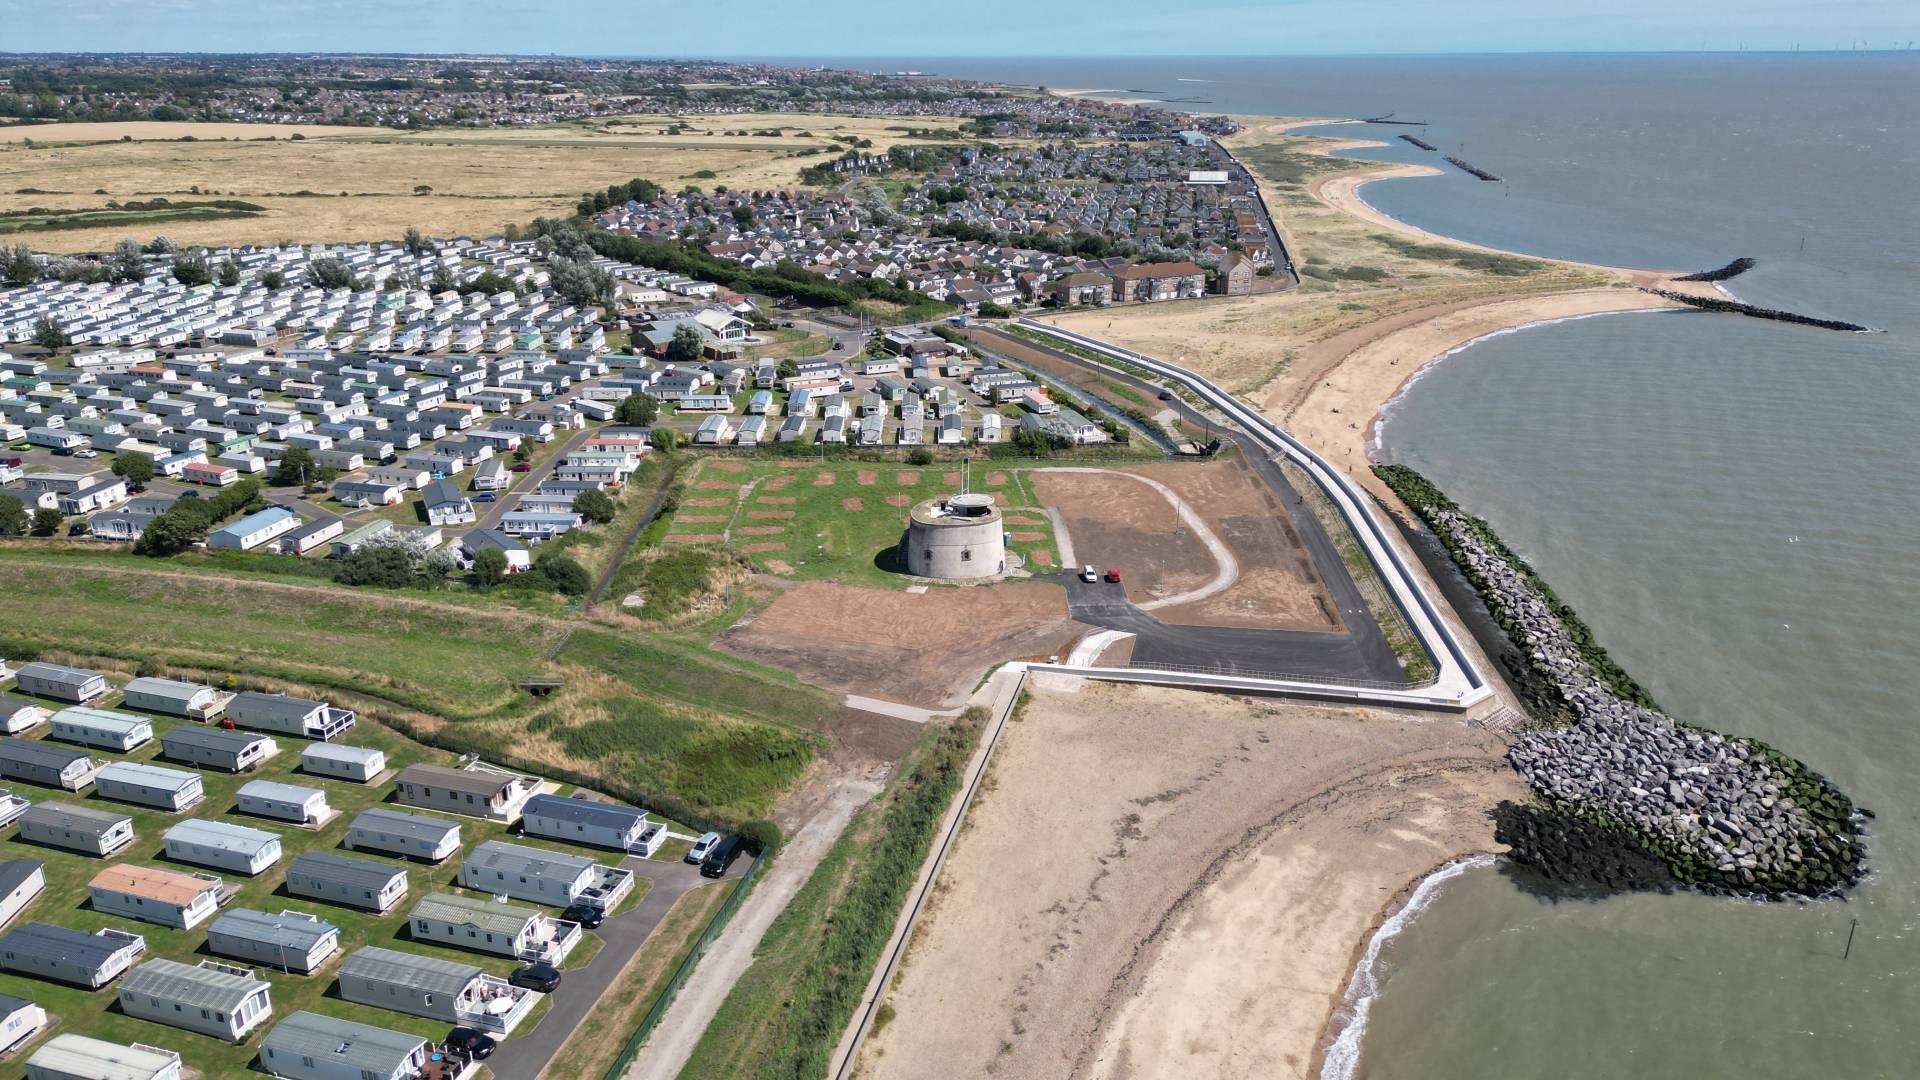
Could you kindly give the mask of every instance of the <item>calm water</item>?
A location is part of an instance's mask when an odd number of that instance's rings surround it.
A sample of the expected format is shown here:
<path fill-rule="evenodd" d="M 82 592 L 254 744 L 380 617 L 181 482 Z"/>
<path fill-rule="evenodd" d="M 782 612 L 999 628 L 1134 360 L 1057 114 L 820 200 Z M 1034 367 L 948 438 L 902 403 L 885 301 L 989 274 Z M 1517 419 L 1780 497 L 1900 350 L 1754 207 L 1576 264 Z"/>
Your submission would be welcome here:
<path fill-rule="evenodd" d="M 1399 115 L 1430 122 L 1425 138 L 1509 180 L 1488 185 L 1459 174 L 1370 185 L 1366 197 L 1384 210 L 1438 232 L 1522 251 L 1627 265 L 1702 268 L 1752 254 L 1763 266 L 1730 286 L 1742 299 L 1888 327 L 1889 335 L 1845 335 L 1696 313 L 1622 315 L 1540 327 L 1490 339 L 1444 362 L 1411 387 L 1384 426 L 1382 456 L 1415 465 L 1496 526 L 1592 624 L 1613 653 L 1677 715 L 1771 741 L 1826 772 L 1876 814 L 1872 879 L 1846 904 L 1756 906 L 1685 896 L 1546 903 L 1492 869 L 1464 874 L 1384 953 L 1385 981 L 1363 1048 L 1370 1078 L 1920 1076 L 1920 737 L 1908 688 L 1920 650 L 1920 501 L 1913 479 L 1913 432 L 1920 429 L 1920 218 L 1912 194 L 1920 172 L 1920 56 L 1637 56 L 1331 60 L 877 61 L 873 64 L 1060 86 L 1160 89 L 1213 99 L 1209 109 L 1276 115 Z M 1401 143 L 1371 156 L 1430 161 L 1436 157 Z M 1850 961 L 1840 959 L 1853 918 L 1860 922 Z"/>

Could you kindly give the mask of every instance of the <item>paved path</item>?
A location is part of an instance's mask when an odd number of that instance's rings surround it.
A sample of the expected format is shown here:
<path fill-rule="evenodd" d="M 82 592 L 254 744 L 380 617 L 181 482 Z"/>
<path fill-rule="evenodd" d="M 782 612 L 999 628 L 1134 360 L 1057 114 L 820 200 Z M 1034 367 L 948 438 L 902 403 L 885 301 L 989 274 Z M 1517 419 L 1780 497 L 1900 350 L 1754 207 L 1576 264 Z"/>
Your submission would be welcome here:
<path fill-rule="evenodd" d="M 698 963 L 625 1075 L 625 1080 L 675 1080 L 729 992 L 752 963 L 754 953 L 771 922 L 784 909 L 846 827 L 854 813 L 882 789 L 879 783 L 861 780 L 839 780 L 826 806 L 790 839 Z"/>
<path fill-rule="evenodd" d="M 934 719 L 957 716 L 960 709 L 933 710 L 882 699 L 853 694 L 847 694 L 843 703 L 850 708 L 918 723 L 925 723 Z"/>
<path fill-rule="evenodd" d="M 1211 580 L 1194 589 L 1172 596 L 1145 602 L 1137 606 L 1143 610 L 1153 610 L 1201 600 L 1229 587 L 1238 580 L 1240 569 L 1236 557 L 1186 501 L 1169 487 L 1159 481 L 1133 473 L 1092 467 L 1046 467 L 1032 471 L 1045 472 L 1105 474 L 1125 476 L 1154 488 L 1172 505 L 1183 524 L 1203 542 L 1216 561 L 1216 574 Z"/>
<path fill-rule="evenodd" d="M 506 1039 L 486 1063 L 500 1080 L 534 1080 L 585 1019 L 680 896 L 704 883 L 696 867 L 679 862 L 630 858 L 620 864 L 654 881 L 649 893 L 635 906 L 607 920 L 595 932 L 605 940 L 605 946 L 583 969 L 566 971 L 548 1012 L 533 1030 Z"/>
<path fill-rule="evenodd" d="M 524 474 L 508 473 L 520 480 L 507 491 L 500 492 L 491 507 L 473 528 L 479 529 L 495 529 L 506 513 L 519 502 L 520 496 L 533 492 L 555 471 L 562 459 L 594 432 L 592 428 L 571 431 L 558 452 L 552 453 L 543 463 Z"/>

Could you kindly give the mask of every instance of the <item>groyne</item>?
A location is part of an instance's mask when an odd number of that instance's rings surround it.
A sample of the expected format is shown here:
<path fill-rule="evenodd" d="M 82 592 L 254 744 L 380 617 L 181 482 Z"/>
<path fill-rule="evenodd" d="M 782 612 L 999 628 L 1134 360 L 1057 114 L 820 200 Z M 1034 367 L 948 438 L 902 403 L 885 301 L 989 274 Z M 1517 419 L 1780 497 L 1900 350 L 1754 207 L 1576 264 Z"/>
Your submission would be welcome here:
<path fill-rule="evenodd" d="M 1612 660 L 1550 588 L 1481 521 L 1466 514 L 1420 474 L 1405 466 L 1387 465 L 1374 471 L 1427 525 L 1465 575 L 1514 645 L 1526 670 L 1520 688 L 1540 727 L 1515 740 L 1507 757 L 1536 795 L 1534 813 L 1515 815 L 1505 831 L 1515 859 L 1533 864 L 1552 877 L 1632 884 L 1648 881 L 1645 859 L 1658 860 L 1678 883 L 1701 891 L 1772 899 L 1837 895 L 1857 882 L 1865 870 L 1860 813 L 1833 783 L 1800 762 L 1758 740 L 1729 736 L 1672 719 Z"/>
<path fill-rule="evenodd" d="M 1681 276 L 1674 279 L 1678 281 L 1699 282 L 1718 282 L 1732 279 L 1752 269 L 1757 265 L 1757 261 L 1750 257 L 1740 257 L 1717 269 Z"/>
<path fill-rule="evenodd" d="M 1845 321 L 1820 318 L 1756 306 L 1725 299 L 1695 296 L 1668 290 L 1648 288 L 1643 290 L 1654 295 L 1706 311 L 1735 314 L 1751 317 L 1845 332 L 1866 333 L 1881 332 L 1872 327 Z"/>
<path fill-rule="evenodd" d="M 1445 156 L 1444 160 L 1454 165 L 1463 171 L 1483 181 L 1494 182 L 1501 182 L 1500 177 L 1454 156 Z"/>
<path fill-rule="evenodd" d="M 1399 138 L 1423 150 L 1430 151 L 1437 151 L 1437 147 L 1418 137 L 1410 134 L 1401 134 Z"/>

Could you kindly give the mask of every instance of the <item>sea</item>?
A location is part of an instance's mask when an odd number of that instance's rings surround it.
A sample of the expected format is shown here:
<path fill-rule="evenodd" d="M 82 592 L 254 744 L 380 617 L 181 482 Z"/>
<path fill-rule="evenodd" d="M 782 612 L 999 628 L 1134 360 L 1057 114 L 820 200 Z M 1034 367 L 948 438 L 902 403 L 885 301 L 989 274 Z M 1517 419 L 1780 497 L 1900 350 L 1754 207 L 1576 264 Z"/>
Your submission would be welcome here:
<path fill-rule="evenodd" d="M 1443 175 L 1368 184 L 1362 195 L 1380 210 L 1437 233 L 1530 254 L 1636 267 L 1698 270 L 1753 256 L 1759 267 L 1725 286 L 1739 300 L 1884 328 L 1885 334 L 1850 334 L 1691 311 L 1624 314 L 1528 327 L 1481 340 L 1428 368 L 1391 406 L 1375 434 L 1377 459 L 1412 464 L 1496 528 L 1592 626 L 1602 642 L 1675 716 L 1770 742 L 1825 773 L 1871 812 L 1871 877 L 1845 902 L 1758 904 L 1688 895 L 1563 896 L 1496 859 L 1449 869 L 1368 953 L 1356 1057 L 1331 1056 L 1325 1076 L 1394 1079 L 1920 1077 L 1920 718 L 1914 681 L 1920 672 L 1920 244 L 1920 53 L 1858 52 L 1312 58 L 994 59 L 877 58 L 832 64 L 1190 99 L 1168 107 L 1248 115 L 1400 118 L 1422 126 L 1340 126 L 1329 133 L 1389 142 L 1351 156 L 1437 164 Z M 1396 137 L 1412 133 L 1504 179 L 1482 183 Z"/>

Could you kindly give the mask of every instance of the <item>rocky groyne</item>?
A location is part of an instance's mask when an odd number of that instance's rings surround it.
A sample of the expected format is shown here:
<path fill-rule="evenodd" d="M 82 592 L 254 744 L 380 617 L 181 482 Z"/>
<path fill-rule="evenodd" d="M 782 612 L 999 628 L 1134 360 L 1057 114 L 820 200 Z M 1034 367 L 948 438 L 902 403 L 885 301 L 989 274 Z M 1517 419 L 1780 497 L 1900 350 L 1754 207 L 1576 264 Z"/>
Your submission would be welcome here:
<path fill-rule="evenodd" d="M 1430 151 L 1436 151 L 1437 147 L 1419 137 L 1409 134 L 1401 134 L 1399 138 L 1423 150 Z"/>
<path fill-rule="evenodd" d="M 1693 282 L 1717 282 L 1731 279 L 1751 270 L 1757 265 L 1757 261 L 1750 257 L 1740 257 L 1717 269 L 1680 276 L 1673 280 Z"/>
<path fill-rule="evenodd" d="M 1668 716 L 1612 661 L 1546 585 L 1479 520 L 1464 513 L 1418 473 L 1403 466 L 1379 466 L 1375 472 L 1423 519 L 1475 587 L 1532 672 L 1529 706 L 1544 723 L 1514 742 L 1507 756 L 1539 798 L 1541 814 L 1512 853 L 1563 880 L 1587 875 L 1591 868 L 1558 864 L 1596 846 L 1555 840 L 1539 823 L 1564 818 L 1560 833 L 1598 830 L 1620 841 L 1599 857 L 1617 864 L 1625 852 L 1642 852 L 1662 862 L 1676 881 L 1700 890 L 1772 898 L 1825 896 L 1843 892 L 1865 871 L 1859 816 L 1850 800 L 1827 779 L 1769 745 L 1684 724 Z"/>
<path fill-rule="evenodd" d="M 1500 177 L 1454 156 L 1445 156 L 1445 160 L 1467 173 L 1483 181 L 1494 182 L 1501 182 Z"/>
<path fill-rule="evenodd" d="M 1874 328 L 1846 321 L 1826 319 L 1773 309 L 1767 309 L 1730 300 L 1695 296 L 1663 289 L 1645 289 L 1649 293 L 1702 310 L 1743 315 L 1751 317 L 1841 331 L 1861 333 L 1877 332 Z"/>

